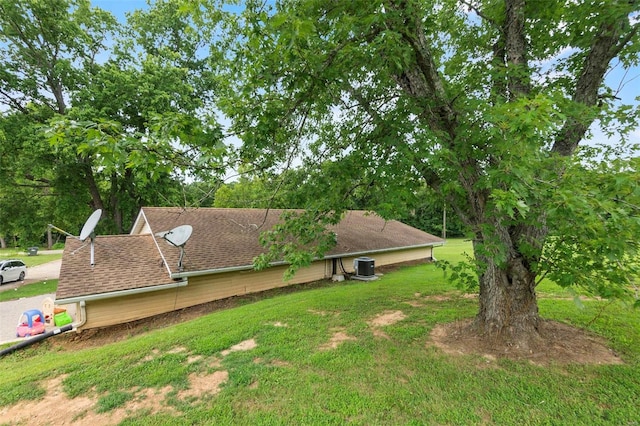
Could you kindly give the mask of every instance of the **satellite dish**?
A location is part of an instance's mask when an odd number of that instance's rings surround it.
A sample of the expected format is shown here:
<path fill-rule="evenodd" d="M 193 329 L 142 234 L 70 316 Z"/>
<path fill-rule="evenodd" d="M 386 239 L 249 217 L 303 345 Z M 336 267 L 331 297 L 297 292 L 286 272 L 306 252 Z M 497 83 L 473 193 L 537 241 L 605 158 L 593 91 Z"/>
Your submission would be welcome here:
<path fill-rule="evenodd" d="M 101 217 L 102 213 L 102 209 L 96 209 L 86 221 L 82 229 L 78 238 L 81 242 L 82 241 L 86 240 L 94 231 L 97 224 Z"/>
<path fill-rule="evenodd" d="M 163 238 L 167 243 L 176 247 L 184 246 L 190 237 L 192 233 L 193 229 L 191 225 L 181 225 L 169 231 L 163 232 L 156 234 L 156 236 Z"/>
<path fill-rule="evenodd" d="M 165 240 L 167 243 L 180 249 L 180 255 L 178 265 L 179 271 L 183 271 L 183 267 L 182 263 L 184 255 L 184 246 L 190 237 L 192 233 L 193 229 L 191 225 L 181 225 L 174 228 L 169 231 L 159 232 L 154 235 Z"/>
<path fill-rule="evenodd" d="M 49 227 L 57 230 L 61 232 L 70 237 L 76 238 L 83 242 L 89 237 L 91 237 L 90 246 L 91 249 L 90 254 L 90 264 L 92 267 L 95 265 L 94 256 L 94 239 L 95 237 L 94 232 L 95 228 L 101 217 L 102 213 L 102 209 L 96 209 L 90 216 L 86 221 L 81 231 L 80 235 L 76 237 L 69 233 L 51 224 L 48 225 Z M 78 250 L 86 246 L 86 245 L 81 246 Z"/>

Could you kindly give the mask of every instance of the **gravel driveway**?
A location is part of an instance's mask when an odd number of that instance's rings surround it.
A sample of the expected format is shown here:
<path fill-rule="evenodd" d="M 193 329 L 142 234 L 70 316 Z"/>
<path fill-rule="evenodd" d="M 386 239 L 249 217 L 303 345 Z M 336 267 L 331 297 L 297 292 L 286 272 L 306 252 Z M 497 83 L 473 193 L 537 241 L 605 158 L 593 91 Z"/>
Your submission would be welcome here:
<path fill-rule="evenodd" d="M 55 300 L 55 294 L 44 294 L 42 295 L 3 302 L 0 302 L 0 343 L 2 343 L 25 340 L 22 338 L 16 338 L 16 328 L 20 315 L 25 311 L 31 309 L 42 309 L 42 301 L 48 297 Z M 28 268 L 27 272 L 27 276 L 24 282 L 14 282 L 5 284 L 0 287 L 0 291 L 12 291 L 24 285 L 49 279 L 58 279 L 61 265 L 61 260 L 54 261 Z M 75 319 L 75 305 L 67 305 L 66 307 L 69 314 Z"/>

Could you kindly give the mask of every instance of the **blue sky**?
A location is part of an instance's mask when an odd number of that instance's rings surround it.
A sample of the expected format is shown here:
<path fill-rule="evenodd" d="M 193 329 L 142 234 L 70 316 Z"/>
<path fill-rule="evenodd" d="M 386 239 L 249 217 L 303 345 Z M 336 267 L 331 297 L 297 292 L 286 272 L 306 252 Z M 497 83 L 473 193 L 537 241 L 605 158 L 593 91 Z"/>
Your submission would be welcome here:
<path fill-rule="evenodd" d="M 144 9 L 148 8 L 147 1 L 145 0 L 92 0 L 91 3 L 94 6 L 109 11 L 121 21 L 124 21 L 126 12 L 135 10 L 140 9 Z"/>

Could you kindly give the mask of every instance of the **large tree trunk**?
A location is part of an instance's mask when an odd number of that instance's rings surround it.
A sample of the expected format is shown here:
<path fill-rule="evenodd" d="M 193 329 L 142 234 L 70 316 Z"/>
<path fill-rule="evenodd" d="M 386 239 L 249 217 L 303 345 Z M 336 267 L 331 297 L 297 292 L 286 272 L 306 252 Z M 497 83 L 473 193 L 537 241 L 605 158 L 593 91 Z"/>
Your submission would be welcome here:
<path fill-rule="evenodd" d="M 538 333 L 540 320 L 538 310 L 535 288 L 535 273 L 530 270 L 522 256 L 518 256 L 508 259 L 506 267 L 500 267 L 493 258 L 480 254 L 481 250 L 475 250 L 477 259 L 483 264 L 482 272 L 479 277 L 479 311 L 473 324 L 479 334 L 485 337 L 514 347 L 514 349 L 526 351 L 535 347 L 539 337 Z"/>

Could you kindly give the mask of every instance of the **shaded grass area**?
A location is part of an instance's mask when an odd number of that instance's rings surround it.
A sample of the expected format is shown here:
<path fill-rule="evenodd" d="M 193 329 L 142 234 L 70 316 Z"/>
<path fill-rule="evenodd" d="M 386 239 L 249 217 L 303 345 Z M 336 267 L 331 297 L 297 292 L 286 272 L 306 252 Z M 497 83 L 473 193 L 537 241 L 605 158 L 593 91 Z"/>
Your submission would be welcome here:
<path fill-rule="evenodd" d="M 437 324 L 472 317 L 477 310 L 476 301 L 462 297 L 433 264 L 402 268 L 372 282 L 352 282 L 277 296 L 228 310 L 212 313 L 199 319 L 100 347 L 71 352 L 47 342 L 0 359 L 0 407 L 43 396 L 45 380 L 65 374 L 61 387 L 69 398 L 90 396 L 95 399 L 94 411 L 108 413 L 126 406 L 139 388 L 161 389 L 171 387 L 163 403 L 177 412 L 144 410 L 130 413 L 123 424 L 255 424 L 259 425 L 332 424 L 637 424 L 640 398 L 640 312 L 618 303 L 586 300 L 581 307 L 570 300 L 543 297 L 540 301 L 541 316 L 584 327 L 607 338 L 627 364 L 614 366 L 578 365 L 541 367 L 524 362 L 504 360 L 491 361 L 479 356 L 449 357 L 430 344 L 429 333 Z M 229 372 L 229 378 L 216 396 L 204 391 L 198 396 L 180 398 L 180 392 L 192 386 L 190 375 L 205 376 L 221 369 Z M 371 320 L 382 313 L 401 311 L 405 317 L 400 322 L 372 328 Z M 455 258 L 465 246 L 463 241 L 457 248 L 452 243 L 436 250 L 436 258 Z M 223 355 L 223 351 L 247 339 L 255 339 L 257 348 Z M 351 337 L 333 349 L 322 349 L 337 331 Z"/>

